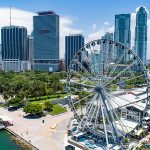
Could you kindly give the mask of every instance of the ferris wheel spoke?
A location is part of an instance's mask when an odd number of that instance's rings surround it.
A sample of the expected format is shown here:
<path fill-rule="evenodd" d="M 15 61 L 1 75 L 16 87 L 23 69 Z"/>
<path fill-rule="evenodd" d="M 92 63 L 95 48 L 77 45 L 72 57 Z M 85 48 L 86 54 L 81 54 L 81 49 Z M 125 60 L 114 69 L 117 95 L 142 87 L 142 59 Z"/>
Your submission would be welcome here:
<path fill-rule="evenodd" d="M 103 62 L 102 58 L 103 59 L 103 57 L 100 56 L 102 55 L 103 51 L 100 49 L 100 47 L 99 47 L 99 51 L 98 51 L 95 49 L 95 46 L 90 46 L 90 51 L 91 51 L 92 59 L 94 59 L 94 67 L 96 68 L 94 70 L 97 70 L 95 71 L 96 74 L 102 74 L 100 72 L 101 71 L 100 64 L 103 64 L 101 62 Z M 96 59 L 96 56 L 98 53 L 99 56 L 98 59 Z M 99 66 L 95 65 L 98 64 Z M 91 49 L 91 47 L 93 48 Z M 101 57 L 101 58 L 100 57 Z M 97 63 L 98 62 L 98 63 Z"/>
<path fill-rule="evenodd" d="M 95 106 L 94 105 L 94 109 L 90 117 L 89 126 L 91 123 L 92 119 L 97 119 L 95 117 L 96 111 L 99 111 L 97 110 L 99 101 L 97 99 L 97 102 Z"/>
<path fill-rule="evenodd" d="M 116 79 L 120 76 L 128 69 L 137 61 L 134 61 L 130 64 L 123 70 L 119 73 L 117 74 L 119 75 L 117 75 L 109 82 L 104 85 L 107 86 L 110 84 Z"/>
<path fill-rule="evenodd" d="M 86 59 L 86 63 L 87 61 L 89 65 L 88 66 L 93 75 L 97 75 L 96 74 L 92 68 L 90 67 L 94 64 L 92 64 L 92 59 L 91 61 L 89 57 L 86 57 L 85 61 Z"/>
<path fill-rule="evenodd" d="M 105 63 L 103 62 L 103 63 L 97 63 L 92 66 L 91 66 L 91 68 L 95 68 L 96 67 L 97 69 L 95 69 L 96 71 L 95 77 L 99 78 L 98 77 L 102 77 L 104 73 L 104 71 L 105 69 L 99 66 L 102 66 L 103 65 L 104 67 Z M 99 71 L 102 70 L 102 72 Z M 99 67 L 99 68 L 98 68 Z"/>
<path fill-rule="evenodd" d="M 133 69 L 132 71 L 130 67 L 129 70 L 129 72 L 132 77 L 135 78 L 136 77 L 133 73 Z"/>
<path fill-rule="evenodd" d="M 86 76 L 84 76 L 75 70 L 71 69 L 71 71 L 75 73 L 84 79 L 89 82 L 93 82 Z M 78 84 L 85 85 L 89 87 L 93 87 L 94 86 L 90 85 L 78 82 Z"/>
<path fill-rule="evenodd" d="M 101 94 L 99 96 L 101 97 L 99 97 L 101 104 L 102 102 L 102 105 L 104 108 L 105 115 L 107 119 L 109 125 L 112 132 L 113 139 L 116 140 L 114 139 L 118 138 L 118 133 L 115 126 L 113 119 L 112 113 L 109 113 L 109 110 L 107 104 L 106 105 L 104 98 L 105 100 L 105 95 Z"/>
<path fill-rule="evenodd" d="M 118 113 L 120 116 L 121 118 L 121 116 L 120 112 L 113 108 L 112 104 L 111 103 L 112 100 L 114 103 L 120 107 L 113 99 L 113 98 L 107 95 L 109 98 L 107 99 L 107 103 L 108 101 L 110 108 L 111 106 L 111 109 L 114 113 L 118 121 L 119 123 L 120 121 L 120 125 L 122 129 L 125 133 L 128 132 L 129 134 L 129 130 L 125 127 L 129 127 L 128 126 L 124 124 L 121 120 L 122 119 L 119 119 Z M 126 132 L 125 130 L 126 128 Z M 111 101 L 110 101 L 110 100 L 111 100 Z"/>
<path fill-rule="evenodd" d="M 133 76 L 133 78 L 131 78 L 123 80 L 123 81 L 127 82 L 128 81 L 132 81 L 133 80 L 144 76 L 144 74 L 137 76 Z"/>
<path fill-rule="evenodd" d="M 87 122 L 88 117 L 86 116 L 89 116 L 89 112 L 90 113 L 92 109 L 90 108 L 93 108 L 93 102 L 94 104 L 96 97 L 97 99 L 97 93 L 95 93 L 93 97 L 93 100 L 91 97 L 91 101 L 87 103 L 85 107 L 86 109 L 86 113 L 82 119 L 81 120 L 79 127 L 84 126 L 85 129 L 86 124 L 84 124 L 85 120 Z"/>
<path fill-rule="evenodd" d="M 111 121 L 112 121 L 111 123 L 108 124 L 111 125 L 113 123 L 113 126 L 112 126 L 112 133 L 113 133 L 113 137 L 115 137 L 116 136 L 116 139 L 119 134 L 118 134 L 118 130 L 115 123 L 115 119 L 112 110 L 109 108 L 109 110 L 111 117 L 112 118 Z M 113 129 L 113 126 L 114 126 L 115 129 L 115 131 L 113 131 L 114 129 Z M 108 114 L 106 114 L 107 116 Z M 110 119 L 108 119 L 110 121 Z M 106 98 L 106 97 L 105 97 Z M 108 117 L 109 118 L 109 117 Z M 116 134 L 116 135 L 115 134 Z M 115 136 L 114 135 L 115 135 Z M 115 139 L 115 138 L 114 139 Z"/>
<path fill-rule="evenodd" d="M 96 75 L 97 73 L 96 71 L 97 70 L 97 68 L 95 64 L 96 64 L 97 61 L 95 57 L 95 53 L 94 50 L 92 51 L 90 46 L 90 51 L 91 51 L 91 58 L 93 63 L 91 67 L 92 70 L 94 70 L 94 73 Z M 94 66 L 94 67 L 93 66 Z M 94 68 L 94 69 L 93 69 Z"/>
<path fill-rule="evenodd" d="M 111 73 L 107 75 L 111 77 L 120 63 L 124 56 L 125 56 L 126 52 L 125 52 L 123 53 L 122 54 L 119 59 L 118 59 L 116 63 L 112 64 L 110 63 L 108 67 L 107 65 L 107 69 L 110 65 L 114 65 L 114 68 L 109 72 Z"/>
<path fill-rule="evenodd" d="M 99 93 L 96 93 L 93 98 L 93 99 L 89 108 L 90 108 L 87 112 L 87 117 L 84 123 L 83 127 L 86 128 L 84 127 L 88 125 L 87 124 L 91 116 L 92 110 L 93 112 L 93 108 L 95 105 L 95 101 L 97 100 L 98 94 Z"/>
<path fill-rule="evenodd" d="M 109 55 L 108 60 L 109 65 L 110 64 L 112 60 L 113 56 L 113 48 L 112 44 L 110 48 L 110 44 L 109 46 L 109 50 L 108 57 Z"/>
<path fill-rule="evenodd" d="M 79 100 L 74 102 L 74 104 L 80 103 L 81 102 L 86 99 L 87 99 L 95 94 L 95 92 Z"/>
<path fill-rule="evenodd" d="M 97 112 L 95 118 L 95 122 L 94 120 L 95 128 L 97 126 L 98 116 L 100 112 L 100 106 L 101 108 L 100 101 L 97 106 Z"/>
<path fill-rule="evenodd" d="M 97 63 L 93 65 L 92 64 L 91 69 L 95 71 L 95 75 L 99 74 L 97 65 L 99 64 Z"/>
<path fill-rule="evenodd" d="M 120 120 L 117 113 L 116 113 L 116 110 L 112 108 L 111 104 L 110 103 L 109 101 L 107 101 L 110 107 L 110 111 L 112 111 L 113 114 L 114 114 L 114 118 L 116 118 L 118 122 L 118 123 L 121 127 L 124 132 L 126 131 L 124 130 L 122 125 L 124 124 Z M 114 122 L 117 128 L 118 131 L 118 127 L 117 126 L 116 120 L 114 119 L 115 120 Z M 119 123 L 120 123 L 120 124 Z"/>
<path fill-rule="evenodd" d="M 134 80 L 139 78 L 145 76 L 144 74 L 137 76 L 133 75 L 135 76 L 132 76 L 132 78 L 129 78 L 129 77 L 125 79 L 123 79 L 120 81 L 115 83 L 111 83 L 111 85 L 119 85 L 119 84 L 124 82 L 133 81 L 134 83 Z M 146 83 L 146 82 L 145 81 L 145 83 Z"/>
<path fill-rule="evenodd" d="M 85 72 L 86 73 L 90 76 L 92 76 L 91 72 L 88 71 L 81 63 L 81 61 L 80 63 L 77 59 L 76 62 L 80 67 L 80 69 L 84 70 Z"/>
<path fill-rule="evenodd" d="M 104 113 L 104 108 L 101 102 L 101 109 L 103 122 L 104 130 L 106 142 L 106 149 L 109 150 L 109 144 L 108 139 L 108 135 L 106 127 L 106 123 Z"/>

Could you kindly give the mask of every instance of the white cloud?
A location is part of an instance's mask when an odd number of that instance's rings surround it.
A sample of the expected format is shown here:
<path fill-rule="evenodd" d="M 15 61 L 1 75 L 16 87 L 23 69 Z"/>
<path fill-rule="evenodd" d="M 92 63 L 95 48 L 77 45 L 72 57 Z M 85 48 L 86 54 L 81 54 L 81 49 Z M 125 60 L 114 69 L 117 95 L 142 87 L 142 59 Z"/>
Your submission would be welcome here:
<path fill-rule="evenodd" d="M 103 27 L 96 31 L 92 32 L 89 34 L 88 35 L 86 39 L 86 43 L 87 42 L 97 39 L 101 38 L 102 35 L 103 37 L 106 32 L 114 32 L 114 26 L 110 26 L 109 23 L 110 22 L 104 22 Z"/>
<path fill-rule="evenodd" d="M 92 31 L 95 31 L 97 26 L 98 25 L 94 24 L 92 26 Z"/>
<path fill-rule="evenodd" d="M 71 34 L 76 34 L 83 33 L 83 30 L 79 29 L 76 29 L 73 27 L 75 19 L 70 17 L 62 16 L 60 18 L 60 57 L 63 58 L 64 58 L 65 50 L 65 36 Z M 27 27 L 28 31 L 28 35 L 29 34 L 32 32 L 33 28 L 33 16 L 36 15 L 35 13 L 18 9 L 14 8 L 12 8 L 12 25 L 24 26 Z M 101 38 L 106 32 L 114 32 L 114 26 L 111 26 L 109 22 L 107 21 L 106 20 L 101 28 L 96 26 L 98 25 L 97 24 L 93 24 L 91 28 L 92 29 L 87 36 L 86 38 L 85 36 L 85 42 L 89 42 L 89 41 Z M 4 8 L 2 7 L 0 7 L 0 28 L 3 26 L 8 26 L 10 23 L 10 11 L 8 7 Z M 134 44 L 135 31 L 136 17 L 136 12 L 132 12 L 134 13 L 131 13 L 131 46 L 135 45 Z M 150 60 L 150 28 L 148 28 L 148 50 L 148 57 Z M 150 27 L 150 19 L 148 19 L 148 27 Z M 136 11 L 138 9 L 137 7 Z"/>
<path fill-rule="evenodd" d="M 14 8 L 12 8 L 12 25 L 21 26 L 23 26 L 27 28 L 28 30 L 28 34 L 32 34 L 31 33 L 33 29 L 33 16 L 37 14 L 31 12 L 18 9 Z M 75 29 L 71 26 L 73 26 L 73 21 L 74 19 L 70 17 L 60 17 L 60 57 L 63 58 L 64 58 L 65 48 L 65 36 L 69 34 L 75 34 L 83 32 L 81 31 L 83 30 L 77 29 Z M 10 25 L 10 8 L 6 7 L 6 8 L 1 7 L 0 10 L 0 28 L 4 26 L 6 26 Z"/>
<path fill-rule="evenodd" d="M 21 26 L 27 27 L 29 35 L 32 31 L 32 18 L 34 14 L 35 16 L 35 13 L 30 12 L 14 8 L 12 8 L 12 18 L 11 16 L 12 20 L 11 18 L 12 22 L 12 25 Z M 10 25 L 10 8 L 0 8 L 0 28 L 4 26 L 6 26 Z"/>
<path fill-rule="evenodd" d="M 67 17 L 60 17 L 60 57 L 63 58 L 64 58 L 65 50 L 65 36 L 71 34 L 77 34 L 82 33 L 82 30 L 78 29 L 75 29 L 71 26 L 73 26 L 73 18 Z"/>
<path fill-rule="evenodd" d="M 135 32 L 136 18 L 136 13 L 131 13 L 131 50 L 134 45 L 134 42 L 135 38 L 134 40 L 135 36 Z"/>
<path fill-rule="evenodd" d="M 103 25 L 104 26 L 98 29 L 100 30 L 95 31 L 95 30 L 93 31 L 89 34 L 88 35 L 86 39 L 86 43 L 87 42 L 97 39 L 101 38 L 101 36 L 102 36 L 107 32 L 112 32 L 113 34 L 114 30 L 114 26 L 110 26 L 110 23 L 107 21 L 105 21 Z M 131 13 L 131 50 L 132 48 L 133 47 L 135 42 L 134 43 L 135 37 L 135 33 L 136 17 L 136 11 L 140 8 L 138 7 L 135 12 Z M 150 19 L 148 18 L 147 24 L 148 28 L 147 35 L 147 59 L 150 59 Z M 93 29 L 93 26 L 92 27 Z"/>
<path fill-rule="evenodd" d="M 110 25 L 108 21 L 105 21 L 104 24 L 105 26 L 109 26 Z"/>

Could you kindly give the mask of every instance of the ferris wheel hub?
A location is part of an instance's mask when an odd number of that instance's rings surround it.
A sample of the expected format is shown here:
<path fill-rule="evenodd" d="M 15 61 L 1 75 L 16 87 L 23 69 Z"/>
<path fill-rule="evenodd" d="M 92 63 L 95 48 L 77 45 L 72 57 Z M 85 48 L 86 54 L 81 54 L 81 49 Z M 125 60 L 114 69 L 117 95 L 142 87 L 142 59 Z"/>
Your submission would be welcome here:
<path fill-rule="evenodd" d="M 98 93 L 100 93 L 102 89 L 100 86 L 95 86 L 94 91 Z"/>

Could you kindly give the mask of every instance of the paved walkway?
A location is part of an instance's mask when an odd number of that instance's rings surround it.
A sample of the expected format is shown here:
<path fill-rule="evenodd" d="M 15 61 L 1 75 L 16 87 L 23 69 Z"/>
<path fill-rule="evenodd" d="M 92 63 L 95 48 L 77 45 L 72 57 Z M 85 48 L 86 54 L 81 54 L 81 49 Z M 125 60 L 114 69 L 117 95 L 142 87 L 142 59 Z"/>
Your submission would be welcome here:
<path fill-rule="evenodd" d="M 57 116 L 52 116 L 48 115 L 45 117 L 44 117 L 37 119 L 29 119 L 22 117 L 25 115 L 23 111 L 22 113 L 22 110 L 19 110 L 11 112 L 3 108 L 0 108 L 0 113 L 1 115 L 5 115 L 13 119 L 13 126 L 9 127 L 10 131 L 11 130 L 23 138 L 27 141 L 31 142 L 34 146 L 41 150 L 63 150 L 64 148 L 64 139 L 67 132 L 67 127 L 69 119 L 73 116 L 72 112 L 68 112 Z M 55 129 L 51 129 L 51 126 L 55 126 L 54 124 L 56 124 L 56 127 Z M 42 123 L 43 118 L 45 121 L 45 123 Z"/>
<path fill-rule="evenodd" d="M 149 134 L 143 138 L 139 141 L 140 144 L 146 141 L 149 142 L 150 142 L 150 131 Z"/>

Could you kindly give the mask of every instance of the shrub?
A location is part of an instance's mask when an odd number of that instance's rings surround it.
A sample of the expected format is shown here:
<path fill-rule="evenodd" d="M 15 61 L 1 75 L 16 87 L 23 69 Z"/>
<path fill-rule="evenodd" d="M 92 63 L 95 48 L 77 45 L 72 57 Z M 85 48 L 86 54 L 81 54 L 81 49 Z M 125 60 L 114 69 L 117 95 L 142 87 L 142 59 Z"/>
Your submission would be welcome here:
<path fill-rule="evenodd" d="M 54 106 L 51 112 L 50 113 L 50 114 L 55 115 L 56 115 L 66 112 L 67 110 L 59 105 L 54 105 Z"/>

